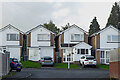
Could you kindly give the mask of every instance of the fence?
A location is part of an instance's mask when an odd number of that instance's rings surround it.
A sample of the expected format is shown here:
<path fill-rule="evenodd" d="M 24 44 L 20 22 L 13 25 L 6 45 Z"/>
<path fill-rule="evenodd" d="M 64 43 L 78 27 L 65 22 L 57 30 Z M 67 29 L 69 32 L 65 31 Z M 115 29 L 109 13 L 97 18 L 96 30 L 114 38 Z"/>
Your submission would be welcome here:
<path fill-rule="evenodd" d="M 10 70 L 10 53 L 6 51 L 7 52 L 2 53 L 4 52 L 0 52 L 0 77 L 1 77 L 8 74 Z"/>
<path fill-rule="evenodd" d="M 110 69 L 109 68 L 110 73 L 110 77 L 112 78 L 116 78 L 120 79 L 120 47 L 119 49 L 115 49 L 111 51 L 110 52 L 110 65 L 109 63 Z"/>

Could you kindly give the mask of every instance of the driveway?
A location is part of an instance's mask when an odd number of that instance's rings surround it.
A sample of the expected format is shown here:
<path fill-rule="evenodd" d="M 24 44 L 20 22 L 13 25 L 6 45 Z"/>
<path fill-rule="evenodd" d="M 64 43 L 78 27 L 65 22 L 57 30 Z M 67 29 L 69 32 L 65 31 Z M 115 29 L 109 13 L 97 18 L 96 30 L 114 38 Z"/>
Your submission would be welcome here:
<path fill-rule="evenodd" d="M 29 73 L 29 75 L 32 75 L 27 78 L 108 78 L 109 76 L 109 71 L 108 70 L 104 70 L 96 68 L 91 68 L 77 69 L 72 69 L 68 70 L 66 69 L 62 69 L 48 68 L 35 69 L 33 68 L 24 68 L 21 72 L 17 72 L 18 77 L 19 79 L 19 75 L 23 75 L 23 77 L 25 73 Z M 11 77 L 14 78 L 14 77 L 15 76 Z"/>

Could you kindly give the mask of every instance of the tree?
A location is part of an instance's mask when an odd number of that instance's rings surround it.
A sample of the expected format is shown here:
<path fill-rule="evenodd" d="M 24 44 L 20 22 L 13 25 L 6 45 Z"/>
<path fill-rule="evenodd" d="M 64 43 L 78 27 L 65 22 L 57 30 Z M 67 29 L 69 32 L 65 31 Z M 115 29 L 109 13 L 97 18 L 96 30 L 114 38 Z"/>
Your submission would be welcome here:
<path fill-rule="evenodd" d="M 46 23 L 42 25 L 51 31 L 57 34 L 60 32 L 60 29 L 58 28 L 57 27 L 53 22 L 54 21 L 50 20 L 49 23 Z"/>
<path fill-rule="evenodd" d="M 97 18 L 95 16 L 90 25 L 89 34 L 90 35 L 100 30 L 100 27 L 97 21 Z"/>
<path fill-rule="evenodd" d="M 62 31 L 68 29 L 70 27 L 70 23 L 68 23 L 64 26 L 60 26 L 62 27 Z"/>
<path fill-rule="evenodd" d="M 111 13 L 108 19 L 108 21 L 106 25 L 106 27 L 110 25 L 112 25 L 117 28 L 120 29 L 120 7 L 115 1 L 115 3 L 112 8 Z"/>

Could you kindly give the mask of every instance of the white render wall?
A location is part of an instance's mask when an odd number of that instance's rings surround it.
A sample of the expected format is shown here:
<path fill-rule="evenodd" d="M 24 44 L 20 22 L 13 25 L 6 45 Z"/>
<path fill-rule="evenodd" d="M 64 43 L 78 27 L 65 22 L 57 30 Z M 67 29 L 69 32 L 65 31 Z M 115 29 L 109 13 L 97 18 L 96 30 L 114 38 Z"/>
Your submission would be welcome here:
<path fill-rule="evenodd" d="M 112 28 L 108 28 L 108 29 L 100 33 L 100 46 L 101 50 L 103 48 L 109 48 L 107 49 L 112 48 L 118 48 L 119 47 L 118 44 L 120 43 L 107 43 L 107 35 L 118 35 L 118 32 Z M 120 34 L 120 33 L 119 32 L 119 34 Z"/>
<path fill-rule="evenodd" d="M 50 36 L 50 32 L 41 27 L 41 28 L 34 30 L 36 31 L 31 32 L 31 46 L 50 46 L 50 41 L 37 41 L 37 35 L 40 34 L 49 34 Z"/>
<path fill-rule="evenodd" d="M 42 57 L 48 56 L 52 58 L 53 58 L 53 48 L 47 47 L 43 47 L 45 48 L 41 48 L 39 51 L 39 48 L 29 48 L 29 60 L 35 61 L 39 61 Z"/>
<path fill-rule="evenodd" d="M 83 34 L 84 36 L 84 32 L 79 29 L 75 27 L 72 27 L 72 28 L 65 32 L 64 35 L 64 43 L 79 43 L 77 42 L 71 42 L 71 34 Z"/>
<path fill-rule="evenodd" d="M 12 48 L 8 48 L 8 50 L 10 53 L 10 58 L 17 58 L 20 62 L 20 48 L 16 48 L 14 47 Z"/>
<path fill-rule="evenodd" d="M 0 46 L 2 46 L 2 32 L 0 32 Z"/>

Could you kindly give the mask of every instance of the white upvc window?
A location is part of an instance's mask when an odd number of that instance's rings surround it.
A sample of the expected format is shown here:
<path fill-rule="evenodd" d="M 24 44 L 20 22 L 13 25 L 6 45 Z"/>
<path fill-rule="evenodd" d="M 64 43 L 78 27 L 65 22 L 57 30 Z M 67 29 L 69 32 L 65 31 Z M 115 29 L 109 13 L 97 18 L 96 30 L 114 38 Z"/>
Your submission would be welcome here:
<path fill-rule="evenodd" d="M 77 54 L 88 54 L 88 49 L 78 49 Z"/>
<path fill-rule="evenodd" d="M 107 37 L 107 41 L 110 42 L 120 42 L 120 35 L 108 35 Z"/>
<path fill-rule="evenodd" d="M 48 34 L 38 34 L 37 36 L 37 40 L 40 41 L 49 41 L 50 39 L 50 35 Z"/>
<path fill-rule="evenodd" d="M 107 41 L 110 42 L 111 42 L 111 35 L 108 35 L 107 37 Z"/>
<path fill-rule="evenodd" d="M 7 41 L 19 41 L 19 34 L 7 34 Z"/>
<path fill-rule="evenodd" d="M 84 41 L 84 35 L 82 34 L 71 34 L 71 41 Z"/>

